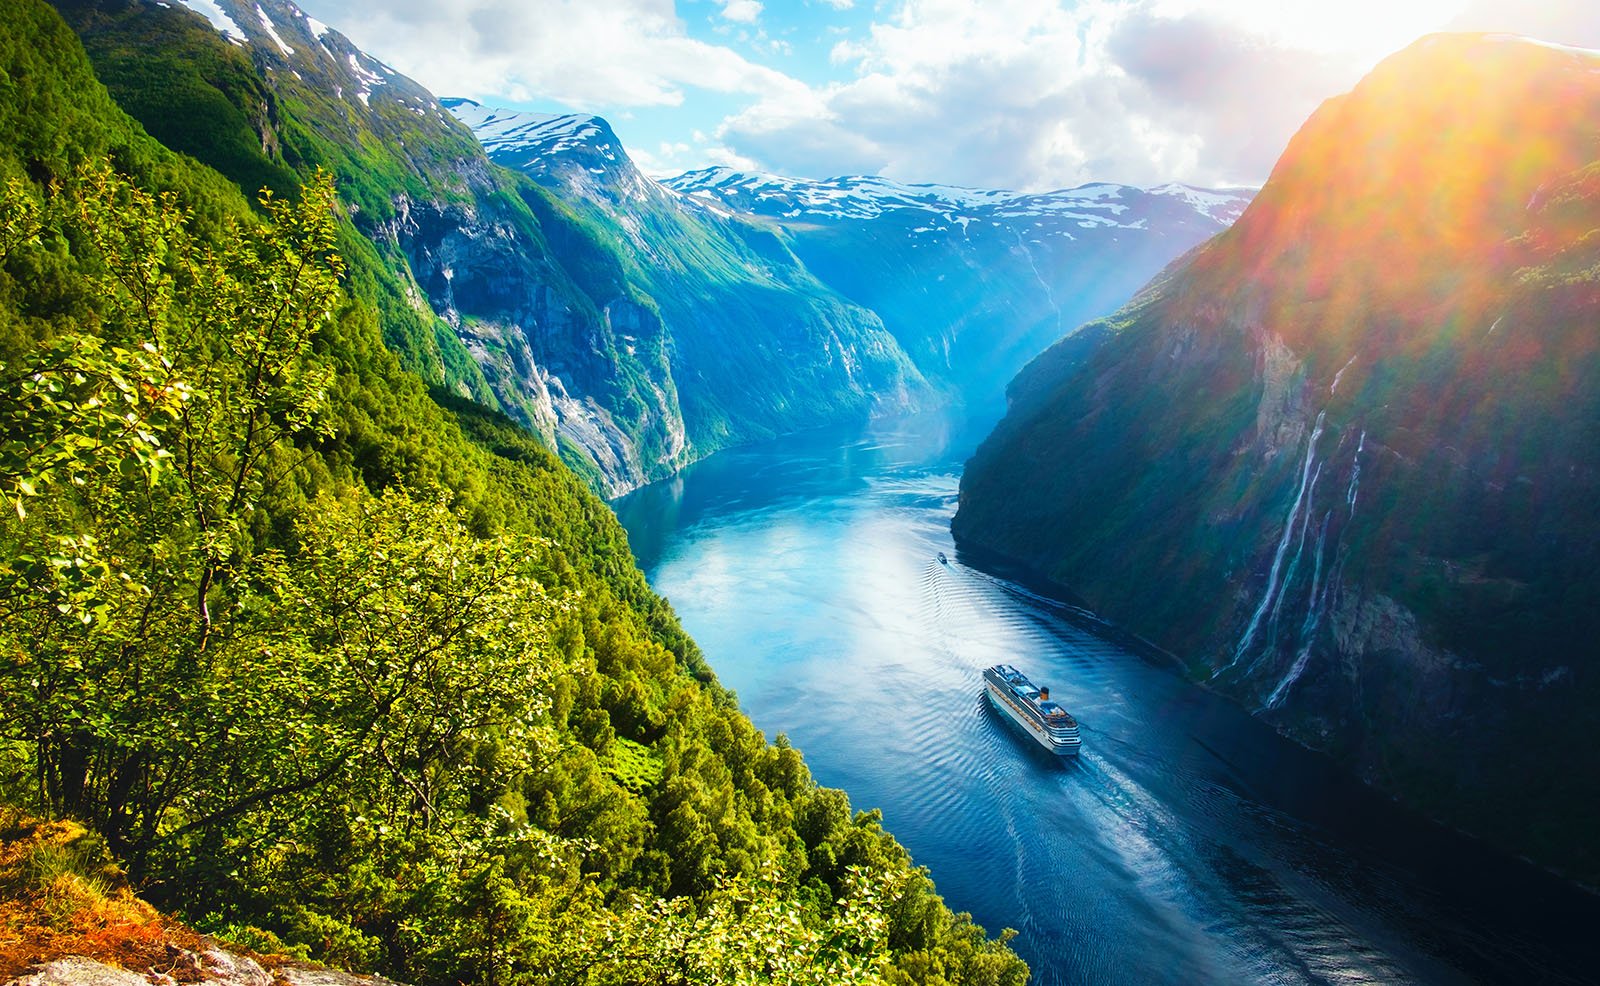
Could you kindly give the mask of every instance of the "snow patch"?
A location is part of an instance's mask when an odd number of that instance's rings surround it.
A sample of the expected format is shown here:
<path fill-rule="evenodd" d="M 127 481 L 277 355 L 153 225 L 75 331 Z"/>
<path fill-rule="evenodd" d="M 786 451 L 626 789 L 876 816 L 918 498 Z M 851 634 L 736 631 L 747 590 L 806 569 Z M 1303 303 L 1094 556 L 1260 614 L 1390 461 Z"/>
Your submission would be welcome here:
<path fill-rule="evenodd" d="M 470 128 L 491 156 L 497 152 L 529 152 L 539 155 L 553 155 L 581 148 L 594 148 L 605 161 L 618 162 L 621 149 L 607 135 L 607 125 L 598 117 L 587 114 L 543 114 L 486 107 L 474 101 L 456 98 L 445 98 L 440 101 L 455 117 Z M 718 200 L 714 193 L 709 192 L 704 196 L 709 202 Z"/>
<path fill-rule="evenodd" d="M 1160 202 L 1177 198 L 1184 206 L 1223 226 L 1233 221 L 1242 211 L 1252 193 L 1244 190 L 1210 190 L 1171 185 L 1148 189 L 1101 183 L 1040 193 L 977 189 L 937 184 L 907 184 L 876 176 L 849 176 L 823 180 L 801 179 L 715 167 L 686 173 L 663 182 L 664 186 L 688 196 L 710 192 L 732 207 L 777 216 L 843 220 L 873 219 L 894 211 L 932 212 L 944 224 L 982 222 L 1000 226 L 995 220 L 1036 219 L 1035 225 L 1069 223 L 1081 228 L 1149 229 L 1149 211 L 1172 209 Z"/>
<path fill-rule="evenodd" d="M 270 38 L 285 57 L 291 57 L 295 54 L 295 50 L 286 44 L 278 33 L 273 22 L 261 6 L 258 3 L 255 7 L 255 12 Z"/>
<path fill-rule="evenodd" d="M 364 106 L 369 106 L 374 87 L 386 85 L 388 80 L 384 77 L 395 74 L 387 66 L 357 52 L 351 52 L 347 57 L 349 68 L 360 84 L 360 88 L 356 95 Z"/>
<path fill-rule="evenodd" d="M 246 35 L 235 21 L 213 0 L 179 0 L 188 8 L 206 17 L 215 28 L 226 38 L 234 43 L 243 44 L 248 40 Z"/>

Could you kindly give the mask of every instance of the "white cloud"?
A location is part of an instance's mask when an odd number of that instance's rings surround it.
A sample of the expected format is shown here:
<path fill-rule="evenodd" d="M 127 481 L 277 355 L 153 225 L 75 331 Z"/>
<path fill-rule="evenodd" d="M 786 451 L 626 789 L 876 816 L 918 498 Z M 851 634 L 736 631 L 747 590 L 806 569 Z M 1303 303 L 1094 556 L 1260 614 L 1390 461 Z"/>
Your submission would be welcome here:
<path fill-rule="evenodd" d="M 1600 46 L 1600 5 L 1586 0 L 1210 0 L 877 0 L 874 24 L 829 51 L 837 80 L 811 86 L 754 59 L 788 53 L 753 25 L 772 13 L 755 0 L 715 0 L 713 21 L 746 52 L 692 37 L 673 0 L 395 0 L 377 7 L 362 0 L 306 0 L 323 19 L 436 92 L 610 110 L 613 114 L 682 105 L 706 90 L 740 106 L 686 150 L 660 148 L 648 157 L 660 169 L 717 162 L 818 177 L 847 173 L 880 173 L 905 180 L 1022 188 L 1062 187 L 1096 179 L 1149 183 L 1176 179 L 1211 184 L 1262 181 L 1289 137 L 1321 100 L 1348 89 L 1380 56 L 1425 31 L 1444 28 L 1507 30 L 1577 45 Z M 851 0 L 813 0 L 842 10 Z"/>
<path fill-rule="evenodd" d="M 398 0 L 375 6 L 361 0 L 307 0 L 319 17 L 437 93 L 518 100 L 552 100 L 579 108 L 603 105 L 644 107 L 681 104 L 689 87 L 753 97 L 768 96 L 801 86 L 782 72 L 749 60 L 731 49 L 690 37 L 670 0 Z M 733 0 L 728 8 L 755 6 L 750 0 Z"/>
<path fill-rule="evenodd" d="M 853 0 L 821 0 L 826 4 L 836 10 L 844 10 L 851 9 L 854 5 Z"/>
<path fill-rule="evenodd" d="M 1531 4 L 1491 0 L 1455 0 L 1084 0 L 1073 5 L 1047 0 L 900 0 L 861 38 L 838 42 L 829 54 L 833 63 L 853 70 L 853 78 L 807 93 L 803 105 L 790 92 L 767 97 L 725 120 L 717 134 L 727 145 L 778 170 L 864 171 L 900 178 L 1028 188 L 1060 187 L 1097 179 L 1149 183 L 1174 179 L 1213 184 L 1261 182 L 1292 134 L 1323 99 L 1347 90 L 1381 57 L 1427 32 L 1453 26 L 1521 30 L 1583 45 L 1600 32 L 1600 4 L 1555 0 L 1530 13 Z"/>
<path fill-rule="evenodd" d="M 721 16 L 727 20 L 739 23 L 756 23 L 763 9 L 763 4 L 754 0 L 726 0 L 722 6 Z"/>

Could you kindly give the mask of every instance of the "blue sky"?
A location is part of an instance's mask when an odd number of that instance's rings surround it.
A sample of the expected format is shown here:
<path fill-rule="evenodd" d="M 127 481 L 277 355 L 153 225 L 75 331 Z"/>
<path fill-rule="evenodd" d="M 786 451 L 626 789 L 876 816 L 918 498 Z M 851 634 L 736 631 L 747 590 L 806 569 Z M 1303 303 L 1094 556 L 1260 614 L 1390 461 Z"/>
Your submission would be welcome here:
<path fill-rule="evenodd" d="M 1171 180 L 1213 185 L 1261 183 L 1289 136 L 1322 99 L 1346 90 L 1381 58 L 1427 32 L 1449 28 L 1508 31 L 1579 46 L 1600 47 L 1600 4 L 1582 0 L 918 0 L 478 0 L 299 0 L 301 7 L 440 95 L 464 95 L 488 104 L 549 112 L 581 111 L 604 115 L 645 170 L 661 175 L 717 164 L 819 178 L 855 173 L 983 187 L 1046 189 L 1104 180 L 1149 185 Z"/>

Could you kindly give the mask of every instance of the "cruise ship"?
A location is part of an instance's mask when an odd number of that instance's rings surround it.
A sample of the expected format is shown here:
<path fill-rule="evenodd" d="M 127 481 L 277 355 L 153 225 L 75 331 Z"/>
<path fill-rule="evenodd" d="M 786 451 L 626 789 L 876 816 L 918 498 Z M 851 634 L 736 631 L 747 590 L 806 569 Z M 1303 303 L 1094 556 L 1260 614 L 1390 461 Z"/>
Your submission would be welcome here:
<path fill-rule="evenodd" d="M 1025 675 L 1010 665 L 997 665 L 984 670 L 986 693 L 992 704 L 1050 752 L 1063 756 L 1078 756 L 1081 741 L 1077 722 L 1069 713 L 1050 699 L 1048 688 L 1036 688 Z"/>

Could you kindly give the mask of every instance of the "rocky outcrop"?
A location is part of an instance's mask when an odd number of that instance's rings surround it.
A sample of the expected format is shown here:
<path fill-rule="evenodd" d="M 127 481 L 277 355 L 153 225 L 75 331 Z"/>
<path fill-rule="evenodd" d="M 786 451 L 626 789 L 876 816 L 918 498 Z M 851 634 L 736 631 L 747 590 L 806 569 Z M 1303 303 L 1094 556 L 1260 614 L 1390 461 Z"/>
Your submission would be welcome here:
<path fill-rule="evenodd" d="M 1600 155 L 1587 122 L 1600 108 L 1600 56 L 1505 37 L 1438 36 L 1391 58 L 1348 95 L 1329 101 L 1302 129 L 1245 215 L 1113 319 L 1087 330 L 1095 345 L 1070 340 L 1017 379 L 1011 412 L 967 467 L 955 529 L 959 540 L 1022 561 L 1083 597 L 1102 613 L 1180 656 L 1192 671 L 1282 729 L 1418 806 L 1576 875 L 1600 877 L 1600 858 L 1589 835 L 1600 819 L 1600 776 L 1600 660 L 1593 657 L 1600 624 L 1600 522 L 1589 507 L 1600 495 L 1600 254 Z"/>
<path fill-rule="evenodd" d="M 3 986 L 175 986 L 179 983 L 218 986 L 273 986 L 276 982 L 294 986 L 403 986 L 381 976 L 358 974 L 268 960 L 266 966 L 254 959 L 213 945 L 198 952 L 167 946 L 167 962 L 141 971 L 130 970 L 83 956 L 69 956 L 40 964 L 30 972 L 7 982 Z"/>
<path fill-rule="evenodd" d="M 374 228 L 374 236 L 401 257 L 433 308 L 471 355 L 505 410 L 545 437 L 551 447 L 580 450 L 598 471 L 602 492 L 614 494 L 675 470 L 691 457 L 670 365 L 664 357 L 666 330 L 648 300 L 626 289 L 619 276 L 610 291 L 585 292 L 547 250 L 532 249 L 526 216 L 492 205 L 496 191 L 490 174 L 468 174 L 463 181 L 477 193 L 465 202 L 419 202 L 397 196 L 395 216 Z"/>

